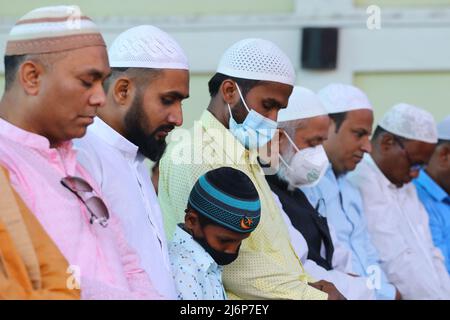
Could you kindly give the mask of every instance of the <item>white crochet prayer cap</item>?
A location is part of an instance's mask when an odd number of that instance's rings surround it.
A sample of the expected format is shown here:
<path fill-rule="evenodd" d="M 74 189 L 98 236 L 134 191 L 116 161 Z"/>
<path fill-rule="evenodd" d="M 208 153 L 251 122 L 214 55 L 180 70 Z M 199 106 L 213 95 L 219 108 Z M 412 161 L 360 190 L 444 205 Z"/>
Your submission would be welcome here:
<path fill-rule="evenodd" d="M 226 50 L 221 58 L 216 72 L 226 75 L 238 78 L 256 80 L 276 82 L 291 85 L 295 85 L 295 70 L 290 60 L 282 50 L 272 42 L 261 39 L 252 38 L 239 41 Z"/>
<path fill-rule="evenodd" d="M 280 122 L 303 119 L 311 118 L 328 114 L 325 108 L 316 94 L 312 90 L 299 86 L 295 86 L 289 100 L 288 104 L 286 108 L 282 109 L 278 112 L 278 117 L 277 121 Z"/>
<path fill-rule="evenodd" d="M 450 142 L 450 115 L 438 124 L 438 138 L 444 140 L 449 140 Z"/>
<path fill-rule="evenodd" d="M 318 93 L 319 98 L 329 114 L 347 112 L 355 110 L 365 109 L 372 110 L 372 106 L 366 94 L 358 88 L 351 85 L 342 84 L 338 83 L 333 83 L 321 89 Z"/>
<path fill-rule="evenodd" d="M 127 30 L 122 33 L 115 39 L 110 48 L 108 54 L 111 67 L 138 68 L 167 69 L 176 69 L 189 70 L 189 66 L 187 56 L 175 39 L 165 32 L 155 26 L 147 25 L 141 25 Z"/>
<path fill-rule="evenodd" d="M 385 130 L 391 133 L 404 138 L 433 144 L 438 142 L 437 126 L 433 117 L 429 112 L 415 106 L 404 103 L 400 103 L 389 109 L 379 122 L 379 126 Z"/>
<path fill-rule="evenodd" d="M 43 54 L 77 49 L 92 46 L 100 46 L 107 47 L 95 23 L 88 17 L 83 15 L 79 7 L 75 6 L 50 6 L 35 9 L 29 12 L 19 19 L 10 31 L 4 55 Z"/>

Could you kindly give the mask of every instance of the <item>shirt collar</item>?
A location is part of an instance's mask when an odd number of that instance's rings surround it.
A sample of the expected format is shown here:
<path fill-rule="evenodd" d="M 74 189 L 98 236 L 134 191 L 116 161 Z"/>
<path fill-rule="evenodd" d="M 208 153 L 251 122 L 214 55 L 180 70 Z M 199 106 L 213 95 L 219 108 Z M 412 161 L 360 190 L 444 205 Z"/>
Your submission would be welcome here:
<path fill-rule="evenodd" d="M 192 236 L 178 225 L 177 226 L 173 238 L 173 242 L 182 243 L 184 247 L 187 247 L 192 255 L 194 260 L 199 264 L 199 268 L 205 272 L 211 268 L 218 268 L 220 267 L 210 255 L 205 250 L 201 245 L 194 240 Z"/>
<path fill-rule="evenodd" d="M 34 150 L 43 155 L 48 159 L 53 161 L 59 157 L 62 159 L 65 171 L 65 174 L 71 175 L 75 175 L 76 167 L 77 163 L 76 158 L 76 153 L 71 140 L 63 142 L 55 148 L 51 148 L 49 140 L 45 137 L 22 129 L 0 118 L 0 136 L 12 141 L 17 144 Z"/>
<path fill-rule="evenodd" d="M 257 150 L 247 150 L 232 134 L 212 113 L 205 109 L 200 119 L 202 125 L 205 130 L 207 135 L 209 131 L 214 144 L 218 145 L 219 148 L 225 152 L 226 156 L 230 159 L 232 159 L 233 163 L 238 163 L 243 160 L 246 161 L 243 163 L 258 164 L 257 157 L 258 155 Z M 216 129 L 217 134 L 213 133 Z M 216 138 L 220 137 L 220 139 Z"/>
<path fill-rule="evenodd" d="M 371 167 L 374 171 L 379 177 L 382 184 L 391 189 L 397 190 L 399 188 L 389 180 L 379 168 L 373 159 L 370 154 L 366 153 L 363 160 L 367 163 L 369 167 Z"/>
<path fill-rule="evenodd" d="M 139 155 L 138 150 L 139 148 L 112 128 L 101 119 L 97 116 L 89 129 L 91 131 L 109 145 L 114 148 L 118 150 L 128 158 L 135 159 L 139 161 L 145 159 Z"/>
<path fill-rule="evenodd" d="M 418 178 L 416 179 L 416 183 L 417 183 L 423 187 L 429 195 L 439 202 L 443 202 L 445 199 L 450 198 L 446 191 L 439 186 L 424 170 L 421 170 L 421 171 Z"/>

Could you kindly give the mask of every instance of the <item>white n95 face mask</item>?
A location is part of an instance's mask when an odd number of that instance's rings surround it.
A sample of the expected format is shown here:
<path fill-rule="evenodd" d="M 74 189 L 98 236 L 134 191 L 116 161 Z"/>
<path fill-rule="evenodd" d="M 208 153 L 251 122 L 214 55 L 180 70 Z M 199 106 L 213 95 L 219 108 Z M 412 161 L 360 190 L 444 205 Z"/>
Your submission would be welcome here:
<path fill-rule="evenodd" d="M 325 151 L 322 145 L 319 145 L 315 147 L 311 147 L 299 150 L 287 133 L 286 136 L 293 147 L 295 148 L 296 152 L 288 164 L 285 161 L 280 154 L 280 159 L 287 167 L 286 175 L 292 185 L 296 187 L 312 187 L 316 185 L 325 174 L 329 164 L 329 161 Z"/>
<path fill-rule="evenodd" d="M 230 114 L 229 125 L 229 129 L 236 139 L 240 141 L 245 147 L 245 148 L 250 150 L 262 147 L 272 139 L 277 129 L 277 122 L 265 117 L 248 107 L 236 82 L 237 89 L 244 105 L 248 112 L 249 112 L 243 122 L 239 124 L 233 118 L 230 105 L 228 103 L 228 109 Z"/>

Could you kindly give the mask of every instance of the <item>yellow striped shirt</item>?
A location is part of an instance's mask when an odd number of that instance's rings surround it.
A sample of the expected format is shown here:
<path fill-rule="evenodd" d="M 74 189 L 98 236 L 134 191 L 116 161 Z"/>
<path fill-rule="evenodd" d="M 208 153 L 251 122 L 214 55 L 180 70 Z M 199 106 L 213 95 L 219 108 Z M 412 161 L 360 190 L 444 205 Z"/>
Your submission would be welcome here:
<path fill-rule="evenodd" d="M 312 287 L 306 283 L 316 281 L 304 271 L 302 264 L 291 246 L 288 231 L 265 178 L 262 170 L 256 159 L 257 153 L 246 150 L 234 136 L 208 111 L 204 111 L 200 120 L 190 132 L 190 138 L 183 137 L 177 142 L 170 143 L 166 152 L 160 163 L 159 194 L 160 203 L 163 213 L 166 232 L 169 239 L 173 235 L 176 224 L 184 221 L 185 210 L 191 189 L 199 177 L 210 170 L 225 166 L 236 168 L 247 174 L 254 184 L 259 194 L 261 203 L 261 220 L 255 231 L 242 243 L 238 259 L 224 268 L 223 281 L 229 298 L 242 299 L 327 299 L 327 294 Z"/>

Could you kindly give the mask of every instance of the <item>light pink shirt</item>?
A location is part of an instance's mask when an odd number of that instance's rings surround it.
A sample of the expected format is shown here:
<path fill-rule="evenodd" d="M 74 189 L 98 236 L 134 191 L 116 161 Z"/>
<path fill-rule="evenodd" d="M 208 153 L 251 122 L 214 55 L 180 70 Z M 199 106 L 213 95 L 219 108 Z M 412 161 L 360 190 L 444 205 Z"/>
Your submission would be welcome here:
<path fill-rule="evenodd" d="M 82 202 L 59 182 L 65 176 L 77 176 L 87 180 L 99 196 L 98 188 L 87 172 L 76 162 L 76 152 L 69 141 L 57 148 L 50 148 L 49 142 L 45 137 L 25 131 L 0 118 L 0 164 L 9 170 L 12 185 L 38 219 L 74 269 L 80 272 L 74 276 L 80 276 L 82 297 L 86 299 L 154 299 L 160 297 L 154 290 L 147 275 L 140 266 L 138 257 L 130 248 L 125 240 L 119 220 L 112 213 L 108 226 L 104 228 L 98 224 L 89 222 L 90 214 Z"/>

